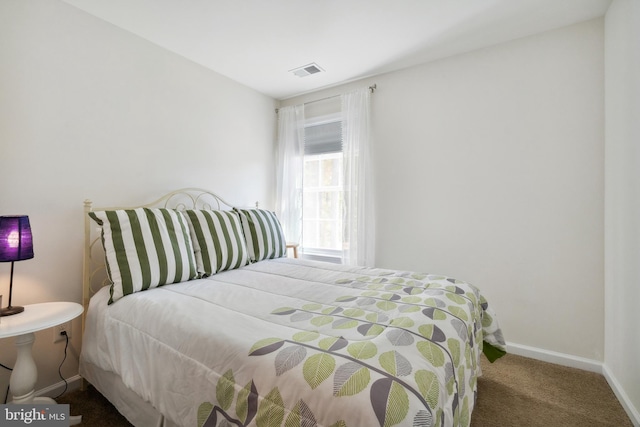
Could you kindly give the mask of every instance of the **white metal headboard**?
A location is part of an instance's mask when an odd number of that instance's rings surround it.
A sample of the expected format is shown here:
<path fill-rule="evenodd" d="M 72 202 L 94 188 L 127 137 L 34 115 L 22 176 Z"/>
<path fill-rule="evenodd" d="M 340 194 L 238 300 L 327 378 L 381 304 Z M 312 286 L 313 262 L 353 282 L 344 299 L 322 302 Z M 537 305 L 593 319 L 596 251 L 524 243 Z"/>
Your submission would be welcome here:
<path fill-rule="evenodd" d="M 219 210 L 234 207 L 211 191 L 198 188 L 185 188 L 171 192 L 152 202 L 138 206 L 116 207 L 93 207 L 90 200 L 84 200 L 84 233 L 85 237 L 83 259 L 83 302 L 84 310 L 82 320 L 82 328 L 84 332 L 85 317 L 88 307 L 90 298 L 102 287 L 109 284 L 106 269 L 104 253 L 100 239 L 100 229 L 89 216 L 88 212 L 95 211 L 142 208 L 164 208 L 182 210 L 195 209 Z M 257 201 L 254 206 L 258 207 Z"/>

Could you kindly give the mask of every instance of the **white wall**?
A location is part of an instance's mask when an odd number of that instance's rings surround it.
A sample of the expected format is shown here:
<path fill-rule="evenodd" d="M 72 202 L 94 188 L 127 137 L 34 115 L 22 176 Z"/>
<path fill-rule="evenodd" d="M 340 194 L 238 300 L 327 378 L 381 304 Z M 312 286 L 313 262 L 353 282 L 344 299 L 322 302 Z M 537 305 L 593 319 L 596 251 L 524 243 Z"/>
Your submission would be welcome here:
<path fill-rule="evenodd" d="M 606 132 L 605 169 L 605 371 L 611 383 L 617 384 L 620 397 L 636 424 L 640 424 L 640 311 L 638 307 L 640 294 L 640 1 L 614 0 L 607 13 L 605 21 Z"/>
<path fill-rule="evenodd" d="M 282 106 L 297 104 L 374 83 L 379 87 L 372 97 L 375 170 L 377 197 L 377 264 L 384 267 L 417 270 L 450 275 L 478 285 L 495 308 L 509 342 L 600 361 L 604 358 L 603 249 L 604 164 L 603 19 L 598 19 L 454 57 L 283 101 Z"/>
<path fill-rule="evenodd" d="M 35 241 L 35 259 L 15 264 L 14 305 L 63 300 L 81 302 L 83 200 L 90 197 L 98 206 L 123 205 L 152 200 L 171 190 L 188 186 L 198 186 L 214 190 L 227 200 L 238 205 L 249 205 L 258 200 L 265 206 L 271 206 L 274 198 L 274 100 L 186 60 L 61 2 L 46 0 L 2 0 L 0 9 L 0 214 L 26 214 L 30 216 Z M 64 346 L 52 343 L 52 331 L 38 333 L 34 350 L 39 370 L 38 389 L 58 382 L 57 367 L 62 359 Z M 63 372 L 68 377 L 77 374 L 77 358 L 80 347 L 80 325 L 76 321 L 72 348 Z M 12 366 L 15 356 L 13 339 L 0 340 L 0 362 Z M 0 294 L 8 295 L 9 264 L 0 264 Z M 0 371 L 0 400 L 4 397 L 9 374 Z"/>

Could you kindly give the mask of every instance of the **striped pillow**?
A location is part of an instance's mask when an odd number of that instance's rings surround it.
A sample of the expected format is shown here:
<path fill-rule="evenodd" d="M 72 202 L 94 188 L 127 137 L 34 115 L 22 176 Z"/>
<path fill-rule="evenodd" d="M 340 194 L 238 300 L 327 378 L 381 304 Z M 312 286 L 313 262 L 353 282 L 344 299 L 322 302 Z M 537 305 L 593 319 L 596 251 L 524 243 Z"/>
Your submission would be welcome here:
<path fill-rule="evenodd" d="M 193 248 L 186 220 L 181 212 L 168 209 L 160 209 L 138 208 L 139 209 L 90 212 L 89 216 L 102 227 L 102 241 L 105 252 L 108 273 L 111 284 L 110 304 L 127 295 L 163 285 L 194 279 L 197 275 Z"/>
<path fill-rule="evenodd" d="M 240 215 L 247 246 L 251 260 L 255 262 L 267 259 L 277 258 L 286 256 L 286 241 L 279 221 L 274 213 L 270 211 L 258 209 L 235 209 Z"/>
<path fill-rule="evenodd" d="M 185 213 L 189 223 L 194 249 L 198 273 L 204 277 L 226 270 L 238 268 L 249 263 L 246 243 L 242 234 L 242 230 L 238 213 L 231 211 L 197 210 L 186 210 Z"/>

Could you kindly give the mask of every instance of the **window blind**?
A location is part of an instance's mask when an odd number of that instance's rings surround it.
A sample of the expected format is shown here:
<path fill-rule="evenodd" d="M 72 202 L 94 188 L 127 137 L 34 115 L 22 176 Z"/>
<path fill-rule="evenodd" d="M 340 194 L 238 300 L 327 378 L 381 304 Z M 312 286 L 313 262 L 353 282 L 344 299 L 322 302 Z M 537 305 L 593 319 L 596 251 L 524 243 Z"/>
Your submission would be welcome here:
<path fill-rule="evenodd" d="M 340 152 L 342 151 L 342 125 L 341 121 L 333 121 L 324 123 L 312 125 L 307 125 L 305 128 L 305 155 L 310 155 L 327 153 Z"/>

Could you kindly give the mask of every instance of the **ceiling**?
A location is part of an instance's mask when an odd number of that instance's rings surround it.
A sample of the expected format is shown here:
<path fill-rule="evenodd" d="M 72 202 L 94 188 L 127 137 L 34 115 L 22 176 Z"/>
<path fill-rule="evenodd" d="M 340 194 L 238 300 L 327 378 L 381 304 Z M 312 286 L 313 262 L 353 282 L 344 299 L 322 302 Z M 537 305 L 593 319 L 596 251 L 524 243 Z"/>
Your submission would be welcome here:
<path fill-rule="evenodd" d="M 276 99 L 284 99 L 341 83 L 396 70 L 602 16 L 612 0 L 186 0 L 62 0 L 69 4 Z M 316 62 L 325 71 L 305 77 L 295 76 L 290 70 Z"/>

